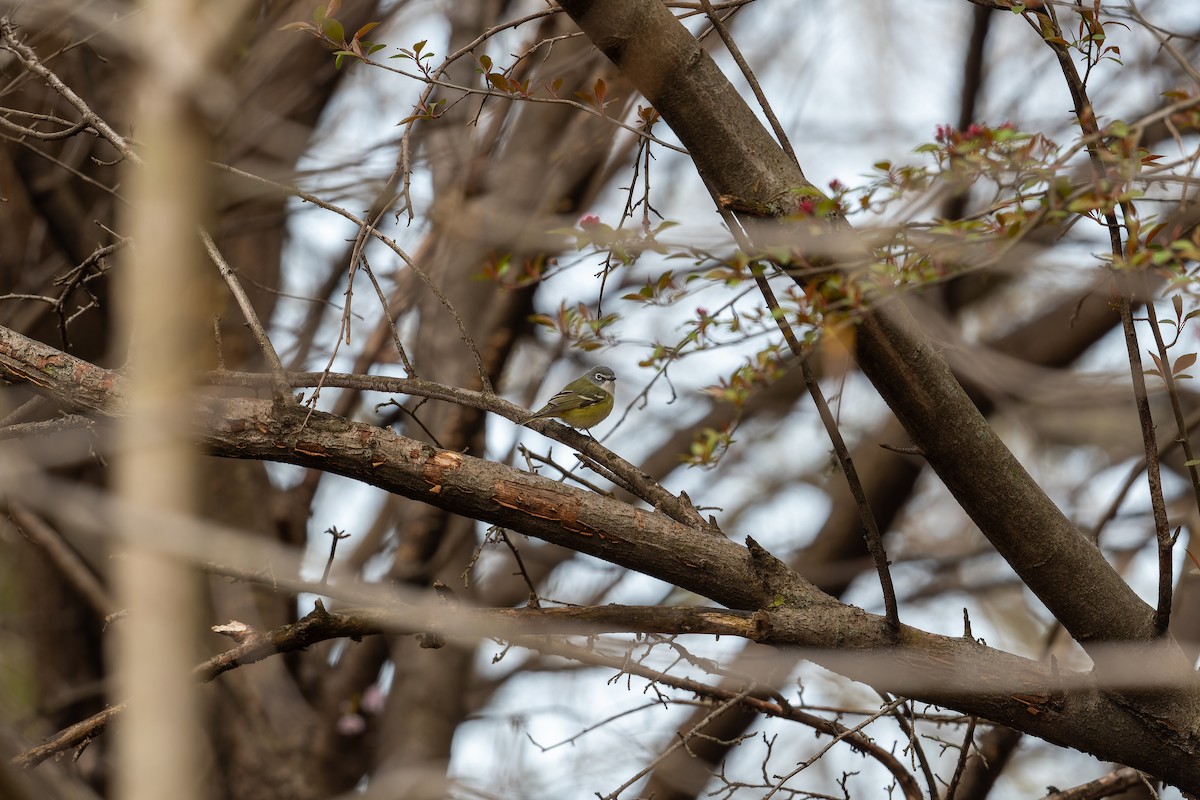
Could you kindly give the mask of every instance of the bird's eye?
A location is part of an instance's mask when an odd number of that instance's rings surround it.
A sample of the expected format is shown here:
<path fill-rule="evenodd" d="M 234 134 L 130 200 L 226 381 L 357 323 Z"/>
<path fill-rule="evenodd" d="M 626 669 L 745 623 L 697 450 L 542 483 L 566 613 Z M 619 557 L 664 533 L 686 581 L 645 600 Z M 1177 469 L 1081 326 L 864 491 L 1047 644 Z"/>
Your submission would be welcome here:
<path fill-rule="evenodd" d="M 603 373 L 597 372 L 594 374 L 594 378 L 598 381 L 603 381 L 605 377 Z"/>

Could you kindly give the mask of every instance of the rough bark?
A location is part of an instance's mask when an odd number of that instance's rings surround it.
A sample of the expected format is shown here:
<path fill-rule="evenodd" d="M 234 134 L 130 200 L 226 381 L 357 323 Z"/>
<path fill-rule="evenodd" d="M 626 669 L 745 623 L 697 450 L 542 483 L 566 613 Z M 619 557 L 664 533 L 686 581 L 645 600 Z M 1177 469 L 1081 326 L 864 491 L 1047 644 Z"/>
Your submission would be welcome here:
<path fill-rule="evenodd" d="M 1141 600 L 1036 484 L 976 409 L 946 363 L 898 298 L 864 312 L 857 330 L 857 363 L 897 416 L 924 457 L 977 526 L 1077 641 L 1086 647 L 1103 642 L 1151 642 L 1155 638 L 1153 610 Z M 700 174 L 717 196 L 737 196 L 742 206 L 781 216 L 791 210 L 783 200 L 799 191 L 814 192 L 797 165 L 789 161 L 743 99 L 665 6 L 645 0 L 597 3 L 589 0 L 570 0 L 561 4 L 589 37 L 649 99 L 686 146 Z M 1191 674 L 1190 665 L 1176 646 L 1169 646 L 1155 666 L 1163 676 Z M 1177 699 L 1196 713 L 1200 703 L 1194 691 Z M 845 220 L 831 219 L 831 229 L 846 235 Z"/>
<path fill-rule="evenodd" d="M 780 647 L 800 647 L 803 657 L 871 685 L 998 722 L 1042 738 L 1141 769 L 1190 790 L 1200 787 L 1200 744 L 1194 735 L 1197 719 L 1179 698 L 1190 695 L 1193 675 L 1176 673 L 1178 684 L 1166 687 L 1145 669 L 1146 659 L 1155 659 L 1172 644 L 1108 653 L 1110 681 L 1102 687 L 1092 674 L 1073 673 L 986 647 L 971 639 L 939 636 L 905 626 L 891 631 L 883 618 L 837 602 L 750 541 L 746 548 L 708 529 L 688 527 L 664 515 L 485 460 L 445 450 L 364 423 L 260 400 L 212 398 L 196 411 L 199 438 L 215 456 L 300 464 L 352 478 L 462 516 L 491 523 L 656 577 L 730 607 L 759 613 L 754 640 Z M 114 387 L 108 398 L 97 398 L 102 408 L 119 409 L 120 378 L 63 354 L 55 378 L 42 371 L 43 390 L 66 394 L 78 379 Z M 44 361 L 53 350 L 7 331 L 0 340 L 1 363 Z M 1174 701 L 1169 717 L 1146 704 L 1165 693 Z M 36 371 L 31 367 L 18 373 L 6 365 L 4 376 L 13 379 Z"/>

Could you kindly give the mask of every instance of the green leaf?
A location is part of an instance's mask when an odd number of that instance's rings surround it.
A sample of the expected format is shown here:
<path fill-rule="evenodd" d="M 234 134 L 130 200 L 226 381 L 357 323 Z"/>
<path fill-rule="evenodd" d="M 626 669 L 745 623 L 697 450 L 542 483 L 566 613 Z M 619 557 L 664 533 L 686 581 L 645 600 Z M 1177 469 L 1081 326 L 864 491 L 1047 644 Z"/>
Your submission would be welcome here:
<path fill-rule="evenodd" d="M 322 26 L 323 30 L 328 37 L 334 41 L 339 42 L 344 41 L 345 35 L 344 29 L 341 23 L 335 19 L 331 18 L 327 18 Z"/>
<path fill-rule="evenodd" d="M 342 24 L 330 16 L 320 28 L 325 32 L 325 36 L 329 37 L 336 42 L 342 42 L 346 41 L 346 29 L 342 28 Z"/>

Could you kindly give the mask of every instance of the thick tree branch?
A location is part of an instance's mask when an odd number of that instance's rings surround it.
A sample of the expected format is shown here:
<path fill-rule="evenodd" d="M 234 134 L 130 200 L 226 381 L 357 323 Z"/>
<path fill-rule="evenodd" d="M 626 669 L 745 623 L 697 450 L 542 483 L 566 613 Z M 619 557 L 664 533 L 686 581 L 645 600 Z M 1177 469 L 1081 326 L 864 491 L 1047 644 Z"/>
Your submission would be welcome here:
<path fill-rule="evenodd" d="M 248 632 L 244 641 L 194 668 L 194 678 L 207 682 L 232 669 L 331 639 L 361 637 L 383 633 L 414 635 L 437 629 L 438 634 L 516 640 L 529 635 L 592 635 L 615 632 L 736 636 L 781 647 L 799 647 L 801 656 L 872 685 L 886 684 L 900 693 L 950 708 L 967 709 L 1057 743 L 1085 748 L 1102 758 L 1127 758 L 1135 747 L 1145 751 L 1139 767 L 1184 786 L 1200 786 L 1200 766 L 1194 747 L 1164 739 L 1159 727 L 1123 710 L 1087 673 L 1061 672 L 1038 662 L 993 650 L 968 639 L 933 635 L 902 625 L 900 646 L 893 646 L 896 633 L 883 618 L 835 603 L 832 607 L 786 608 L 743 612 L 714 609 L 611 606 L 590 608 L 452 609 L 438 605 L 327 611 L 320 605 L 302 620 L 264 633 Z M 14 759 L 14 764 L 28 767 L 97 735 L 121 707 L 116 707 L 68 729 Z M 758 710 L 790 718 L 788 709 L 763 707 Z M 1136 682 L 1138 666 L 1130 663 L 1129 681 Z M 572 656 L 551 641 L 548 645 L 561 655 Z"/>
<path fill-rule="evenodd" d="M 68 409 L 98 413 L 107 417 L 120 417 L 125 411 L 125 379 L 119 372 L 108 371 L 6 328 L 0 327 L 0 378 L 30 384 Z M 207 376 L 213 385 L 271 389 L 280 381 L 293 388 L 320 386 L 411 395 L 441 400 L 502 415 L 514 421 L 527 415 L 529 411 L 492 394 L 451 387 L 423 379 L 319 372 L 285 373 L 281 375 L 220 371 Z M 686 500 L 669 492 L 645 472 L 605 448 L 592 438 L 564 425 L 548 421 L 535 421 L 530 427 L 575 449 L 608 469 L 635 495 L 668 516 L 686 525 L 705 528 L 717 533 Z"/>
<path fill-rule="evenodd" d="M 891 301 L 864 312 L 857 337 L 859 365 L 895 413 L 935 471 L 982 532 L 1077 641 L 1101 657 L 1105 650 L 1092 645 L 1108 641 L 1149 642 L 1156 638 L 1153 609 L 1140 599 L 1036 484 L 975 408 L 948 366 L 900 301 Z M 683 142 L 713 194 L 741 198 L 736 208 L 753 216 L 785 216 L 792 208 L 783 199 L 817 191 L 788 159 L 733 86 L 664 5 L 653 0 L 562 0 L 561 4 L 600 50 L 642 91 Z M 1163 676 L 1191 674 L 1191 666 L 1173 643 L 1152 664 Z M 1200 699 L 1194 691 L 1178 701 L 1188 706 L 1191 718 L 1200 713 Z M 835 216 L 829 220 L 831 227 L 848 236 L 845 220 Z"/>
<path fill-rule="evenodd" d="M 701 632 L 741 635 L 774 646 L 804 648 L 802 656 L 855 679 L 919 700 L 974 714 L 1107 759 L 1131 765 L 1183 786 L 1200 788 L 1200 743 L 1190 733 L 1197 720 L 1186 703 L 1193 674 L 1175 672 L 1175 686 L 1165 686 L 1146 662 L 1173 658 L 1170 642 L 1102 655 L 1110 666 L 1102 688 L 1088 675 L 1063 673 L 1041 663 L 984 647 L 969 639 L 934 635 L 902 625 L 898 632 L 882 618 L 833 600 L 750 540 L 748 549 L 706 529 L 688 527 L 663 515 L 492 462 L 444 450 L 369 425 L 264 400 L 202 398 L 196 413 L 197 435 L 214 455 L 291 463 L 345 476 L 464 516 L 496 524 L 659 578 L 749 614 L 689 609 L 565 609 L 519 617 L 523 624 L 533 619 L 622 631 Z M 0 335 L 0 367 L 7 378 L 25 381 L 48 394 L 68 396 L 70 382 L 92 389 L 79 392 L 94 408 L 117 414 L 123 406 L 121 377 L 63 354 L 46 353 L 14 370 L 11 355 L 3 350 L 7 336 Z M 1170 693 L 1169 714 L 1145 709 L 1138 701 L 1150 696 L 1149 689 L 1179 689 Z M 476 628 L 473 635 L 493 635 L 507 612 L 490 612 L 491 628 Z M 337 635 L 357 635 L 352 628 Z"/>

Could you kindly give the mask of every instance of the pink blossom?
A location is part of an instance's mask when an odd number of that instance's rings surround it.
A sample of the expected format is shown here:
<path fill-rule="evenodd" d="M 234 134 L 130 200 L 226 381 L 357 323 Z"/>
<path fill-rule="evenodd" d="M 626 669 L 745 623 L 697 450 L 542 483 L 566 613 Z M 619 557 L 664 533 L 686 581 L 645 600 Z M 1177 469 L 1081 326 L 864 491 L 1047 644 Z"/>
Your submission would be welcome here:
<path fill-rule="evenodd" d="M 339 734 L 346 736 L 353 736 L 360 735 L 366 731 L 366 721 L 360 714 L 344 714 L 338 717 L 336 724 L 336 728 Z"/>
<path fill-rule="evenodd" d="M 361 707 L 364 712 L 371 714 L 379 714 L 383 712 L 386 697 L 384 692 L 378 683 L 372 683 L 363 692 L 361 703 Z"/>

